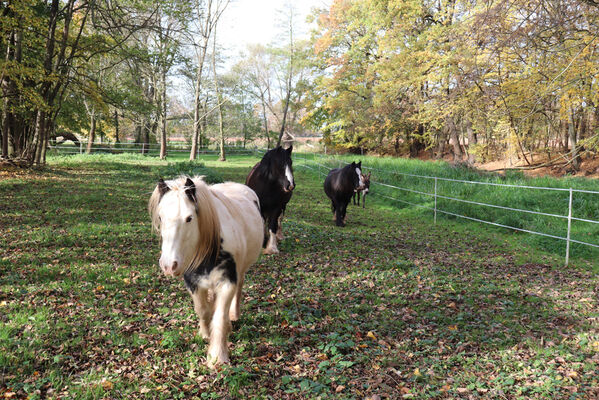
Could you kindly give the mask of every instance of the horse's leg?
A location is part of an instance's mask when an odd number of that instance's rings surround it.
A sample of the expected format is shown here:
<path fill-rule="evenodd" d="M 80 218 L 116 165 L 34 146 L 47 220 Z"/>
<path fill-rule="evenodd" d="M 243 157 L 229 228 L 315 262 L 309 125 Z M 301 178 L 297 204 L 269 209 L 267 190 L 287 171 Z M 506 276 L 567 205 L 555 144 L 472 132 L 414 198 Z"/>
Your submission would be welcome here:
<path fill-rule="evenodd" d="M 333 215 L 333 220 L 335 223 L 336 219 L 336 206 L 334 201 L 331 201 L 331 207 Z"/>
<path fill-rule="evenodd" d="M 342 204 L 339 204 L 336 210 L 336 225 L 341 227 L 345 226 L 344 217 L 344 211 L 347 206 L 347 204 L 340 203 Z"/>
<path fill-rule="evenodd" d="M 244 274 L 239 274 L 238 279 L 236 292 L 231 304 L 229 311 L 229 317 L 231 321 L 238 321 L 240 314 L 240 306 L 242 299 L 242 289 L 244 282 Z"/>
<path fill-rule="evenodd" d="M 201 337 L 204 339 L 209 339 L 210 335 L 210 322 L 212 318 L 213 312 L 213 306 L 212 302 L 208 298 L 208 291 L 205 289 L 197 288 L 195 292 L 191 294 L 193 301 L 194 305 L 194 309 L 196 313 L 200 319 L 200 328 L 199 332 Z"/>
<path fill-rule="evenodd" d="M 346 203 L 342 205 L 342 210 L 341 210 L 343 225 L 341 226 L 345 226 L 346 222 L 346 215 L 347 207 L 348 203 Z"/>
<path fill-rule="evenodd" d="M 358 190 L 357 195 L 358 200 L 357 198 L 357 203 L 358 207 L 360 205 L 360 201 L 361 191 L 359 191 Z"/>
<path fill-rule="evenodd" d="M 365 193 L 362 200 L 362 207 L 365 208 L 366 197 L 367 193 Z"/>
<path fill-rule="evenodd" d="M 263 251 L 263 254 L 278 254 L 279 252 L 277 245 L 277 241 L 276 234 L 278 226 L 278 220 L 281 210 L 277 210 L 277 211 L 269 216 L 268 221 L 269 235 L 269 239 L 266 247 Z"/>
<path fill-rule="evenodd" d="M 207 362 L 209 367 L 213 367 L 218 363 L 229 363 L 229 355 L 227 345 L 227 339 L 231 329 L 231 322 L 229 318 L 229 311 L 232 300 L 236 292 L 236 285 L 227 280 L 218 285 L 215 289 L 214 312 L 211 323 L 210 336 L 210 342 L 207 355 Z"/>
<path fill-rule="evenodd" d="M 353 195 L 352 196 L 353 205 L 356 205 L 356 196 L 357 192 L 354 191 Z M 359 204 L 359 197 L 358 199 L 358 206 Z"/>
<path fill-rule="evenodd" d="M 280 215 L 278 219 L 278 224 L 276 238 L 279 242 L 280 241 L 284 240 L 284 236 L 282 230 L 282 221 L 284 217 L 284 210 L 283 210 Z"/>

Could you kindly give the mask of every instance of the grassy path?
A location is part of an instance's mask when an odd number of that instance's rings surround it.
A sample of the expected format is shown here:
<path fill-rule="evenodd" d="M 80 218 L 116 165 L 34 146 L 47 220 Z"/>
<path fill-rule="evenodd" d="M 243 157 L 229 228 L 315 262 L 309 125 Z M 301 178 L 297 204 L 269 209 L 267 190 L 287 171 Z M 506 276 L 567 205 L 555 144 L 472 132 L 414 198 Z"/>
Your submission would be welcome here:
<path fill-rule="evenodd" d="M 347 228 L 335 228 L 320 182 L 314 175 L 296 170 L 297 189 L 288 208 L 281 255 L 262 257 L 248 274 L 245 303 L 231 338 L 233 365 L 214 375 L 204 368 L 205 344 L 197 335 L 198 322 L 182 282 L 162 277 L 158 269 L 159 243 L 151 233 L 145 206 L 161 167 L 160 162 L 119 158 L 94 162 L 56 162 L 48 172 L 4 174 L 0 179 L 0 397 L 63 398 L 362 398 L 375 395 L 385 398 L 596 398 L 599 394 L 599 280 L 593 273 L 573 267 L 563 271 L 541 255 L 522 257 L 528 248 L 517 249 L 507 235 L 471 230 L 471 225 L 446 222 L 432 228 L 428 220 L 371 203 L 368 209 L 349 208 Z M 208 161 L 226 179 L 242 181 L 256 158 L 236 157 L 226 164 Z"/>

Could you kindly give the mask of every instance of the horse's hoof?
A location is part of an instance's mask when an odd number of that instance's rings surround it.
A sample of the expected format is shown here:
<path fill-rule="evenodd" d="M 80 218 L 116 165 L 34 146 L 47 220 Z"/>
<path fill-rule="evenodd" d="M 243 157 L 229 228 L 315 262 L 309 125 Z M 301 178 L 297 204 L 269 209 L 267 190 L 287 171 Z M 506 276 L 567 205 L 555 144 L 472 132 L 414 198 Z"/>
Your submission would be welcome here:
<path fill-rule="evenodd" d="M 283 234 L 277 234 L 276 238 L 277 238 L 278 241 L 280 241 L 284 240 L 285 236 L 284 238 Z"/>
<path fill-rule="evenodd" d="M 206 364 L 209 369 L 213 371 L 217 370 L 219 366 L 225 365 L 230 365 L 230 361 L 228 357 L 224 358 L 224 357 L 220 359 L 212 357 L 213 356 L 208 356 L 207 359 Z"/>
<path fill-rule="evenodd" d="M 209 368 L 214 370 L 218 365 L 230 364 L 229 355 L 226 349 L 217 350 L 213 348 L 209 348 L 207 356 L 206 363 Z"/>
<path fill-rule="evenodd" d="M 208 341 L 210 336 L 209 335 L 209 329 L 204 329 L 200 328 L 198 333 L 203 340 Z"/>
<path fill-rule="evenodd" d="M 278 249 L 273 249 L 267 248 L 263 250 L 263 254 L 266 255 L 272 255 L 277 254 L 279 253 Z"/>

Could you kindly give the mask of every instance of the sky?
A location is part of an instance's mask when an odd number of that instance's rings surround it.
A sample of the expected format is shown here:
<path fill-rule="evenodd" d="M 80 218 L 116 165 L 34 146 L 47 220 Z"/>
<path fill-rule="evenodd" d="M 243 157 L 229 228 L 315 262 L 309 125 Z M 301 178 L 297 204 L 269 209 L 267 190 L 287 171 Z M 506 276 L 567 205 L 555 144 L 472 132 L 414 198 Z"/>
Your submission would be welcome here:
<path fill-rule="evenodd" d="M 224 59 L 221 65 L 221 72 L 230 68 L 240 59 L 240 54 L 246 50 L 248 44 L 260 44 L 267 45 L 276 41 L 277 35 L 281 34 L 280 21 L 282 17 L 279 12 L 284 7 L 286 0 L 232 0 L 223 14 L 217 26 L 217 43 L 224 53 Z M 297 11 L 295 35 L 297 39 L 309 38 L 312 26 L 305 21 L 313 8 L 329 8 L 333 0 L 290 0 Z M 171 81 L 171 86 L 169 95 L 188 105 L 193 103 L 193 94 L 187 82 L 179 76 L 172 76 Z"/>
<path fill-rule="evenodd" d="M 254 44 L 258 43 L 266 45 L 274 41 L 281 30 L 277 25 L 280 18 L 277 11 L 283 8 L 286 0 L 233 0 L 225 11 L 218 26 L 217 39 L 220 45 L 228 49 L 228 54 L 234 57 L 246 48 L 246 44 Z M 333 0 L 296 0 L 291 2 L 298 12 L 297 24 L 298 38 L 309 38 L 310 28 L 306 19 L 313 7 L 322 8 L 328 8 Z"/>

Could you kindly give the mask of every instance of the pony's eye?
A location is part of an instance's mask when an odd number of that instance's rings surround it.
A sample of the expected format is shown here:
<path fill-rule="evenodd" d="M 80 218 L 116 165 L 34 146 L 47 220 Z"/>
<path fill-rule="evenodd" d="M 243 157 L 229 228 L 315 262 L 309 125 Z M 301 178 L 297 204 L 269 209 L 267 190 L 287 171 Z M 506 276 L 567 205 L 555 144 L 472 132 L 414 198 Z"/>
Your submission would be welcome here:
<path fill-rule="evenodd" d="M 187 224 L 189 222 L 191 222 L 192 218 L 192 216 L 188 216 L 186 219 Z"/>

